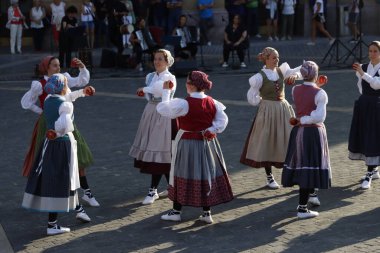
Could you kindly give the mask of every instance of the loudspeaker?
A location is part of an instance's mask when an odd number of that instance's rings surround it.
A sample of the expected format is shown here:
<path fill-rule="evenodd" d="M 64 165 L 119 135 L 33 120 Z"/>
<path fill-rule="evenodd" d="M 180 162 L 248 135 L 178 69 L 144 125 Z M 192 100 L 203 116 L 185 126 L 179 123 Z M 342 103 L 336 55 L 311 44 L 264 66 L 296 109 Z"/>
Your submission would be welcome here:
<path fill-rule="evenodd" d="M 187 75 L 190 71 L 197 70 L 198 70 L 197 64 L 196 60 L 184 60 L 180 61 L 176 61 L 173 65 L 170 70 L 171 72 L 175 73 L 176 76 L 187 76 Z"/>
<path fill-rule="evenodd" d="M 111 68 L 116 66 L 116 58 L 117 53 L 112 50 L 107 49 L 103 49 L 102 51 L 100 67 L 103 68 Z"/>

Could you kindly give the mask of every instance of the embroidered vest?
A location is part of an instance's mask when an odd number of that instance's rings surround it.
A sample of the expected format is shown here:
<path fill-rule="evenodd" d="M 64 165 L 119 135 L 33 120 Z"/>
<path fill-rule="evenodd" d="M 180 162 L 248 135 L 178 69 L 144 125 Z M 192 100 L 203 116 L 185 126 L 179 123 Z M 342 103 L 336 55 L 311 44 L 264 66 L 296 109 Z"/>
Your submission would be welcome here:
<path fill-rule="evenodd" d="M 262 99 L 266 100 L 279 101 L 284 99 L 285 98 L 284 85 L 284 78 L 279 68 L 275 68 L 280 78 L 276 81 L 270 81 L 264 71 L 261 70 L 260 73 L 262 75 L 263 79 L 263 83 L 261 88 L 260 89 L 260 94 L 262 98 Z"/>

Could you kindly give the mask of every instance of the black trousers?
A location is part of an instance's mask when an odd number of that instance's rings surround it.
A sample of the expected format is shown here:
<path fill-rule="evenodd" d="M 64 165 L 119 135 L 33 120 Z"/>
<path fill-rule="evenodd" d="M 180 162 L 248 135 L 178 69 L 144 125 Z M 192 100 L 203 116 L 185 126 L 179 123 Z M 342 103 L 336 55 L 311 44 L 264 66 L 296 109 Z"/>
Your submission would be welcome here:
<path fill-rule="evenodd" d="M 236 50 L 237 54 L 239 58 L 240 62 L 243 62 L 245 57 L 244 52 L 245 48 L 243 44 L 242 46 L 242 43 L 236 46 L 233 45 L 233 43 L 229 44 L 224 43 L 223 50 L 223 56 L 224 62 L 228 62 L 229 57 L 230 53 L 232 50 Z"/>

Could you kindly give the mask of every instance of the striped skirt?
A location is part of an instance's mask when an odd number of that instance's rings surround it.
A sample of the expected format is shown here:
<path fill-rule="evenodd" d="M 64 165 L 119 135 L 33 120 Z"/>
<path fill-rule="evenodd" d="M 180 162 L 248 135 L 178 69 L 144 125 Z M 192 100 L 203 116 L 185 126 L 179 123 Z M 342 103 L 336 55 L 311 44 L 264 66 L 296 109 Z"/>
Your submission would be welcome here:
<path fill-rule="evenodd" d="M 290 134 L 292 127 L 289 123 L 289 119 L 295 114 L 291 106 L 286 100 L 278 101 L 262 100 L 251 128 L 244 147 L 240 160 L 241 163 L 255 168 L 274 166 L 282 169 L 285 158 Z"/>
<path fill-rule="evenodd" d="M 40 148 L 38 155 L 38 159 L 36 159 L 28 178 L 28 180 L 23 199 L 22 207 L 33 210 L 43 212 L 67 212 L 74 209 L 79 202 L 76 192 L 70 190 L 70 160 L 71 144 L 68 138 L 63 137 L 55 140 L 46 141 Z"/>
<path fill-rule="evenodd" d="M 28 151 L 23 165 L 22 172 L 22 176 L 28 177 L 33 166 L 34 162 L 37 158 L 38 151 L 41 147 L 44 141 L 47 129 L 46 122 L 46 118 L 45 120 L 44 114 L 41 114 L 34 127 L 32 137 Z M 78 165 L 80 169 L 86 168 L 93 164 L 93 156 L 87 144 L 84 139 L 81 135 L 75 124 L 74 125 L 74 129 L 73 134 L 77 142 L 78 152 L 77 154 L 78 158 Z"/>
<path fill-rule="evenodd" d="M 282 175 L 282 185 L 285 187 L 290 187 L 298 184 L 302 188 L 315 188 L 326 189 L 331 186 L 331 171 L 328 144 L 326 130 L 323 124 L 319 127 L 315 126 L 301 127 L 295 126 L 292 130 L 290 137 L 288 149 Z"/>
<path fill-rule="evenodd" d="M 177 153 L 174 168 L 174 180 L 173 185 L 169 186 L 169 198 L 185 206 L 204 207 L 213 206 L 233 200 L 233 195 L 223 156 L 220 146 L 216 138 L 208 142 L 202 140 L 182 139 L 178 142 Z"/>

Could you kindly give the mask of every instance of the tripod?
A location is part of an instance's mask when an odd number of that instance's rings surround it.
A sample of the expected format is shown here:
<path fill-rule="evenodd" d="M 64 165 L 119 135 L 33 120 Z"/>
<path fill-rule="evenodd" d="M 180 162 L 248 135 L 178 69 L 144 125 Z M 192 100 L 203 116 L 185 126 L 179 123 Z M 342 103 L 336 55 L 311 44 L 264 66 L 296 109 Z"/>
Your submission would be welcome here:
<path fill-rule="evenodd" d="M 362 49 L 362 45 L 364 44 L 367 48 L 369 47 L 362 39 L 362 8 L 359 7 L 359 37 L 354 47 L 350 50 L 349 49 L 349 53 L 345 59 L 344 62 L 346 62 L 351 55 L 354 57 L 354 63 L 356 59 L 356 61 L 361 62 L 364 57 L 363 58 Z M 357 47 L 359 50 L 359 58 L 356 54 Z"/>
<path fill-rule="evenodd" d="M 328 66 L 330 66 L 334 56 L 334 49 L 335 51 L 335 62 L 338 63 L 339 63 L 344 56 L 342 57 L 339 56 L 340 49 L 339 46 L 340 46 L 350 52 L 350 49 L 343 44 L 340 40 L 340 29 L 339 8 L 339 0 L 336 0 L 336 6 L 335 4 L 336 14 L 336 38 L 333 44 L 332 44 L 322 60 L 321 64 L 322 63 L 325 61 L 328 56 L 330 56 L 330 60 Z"/>

